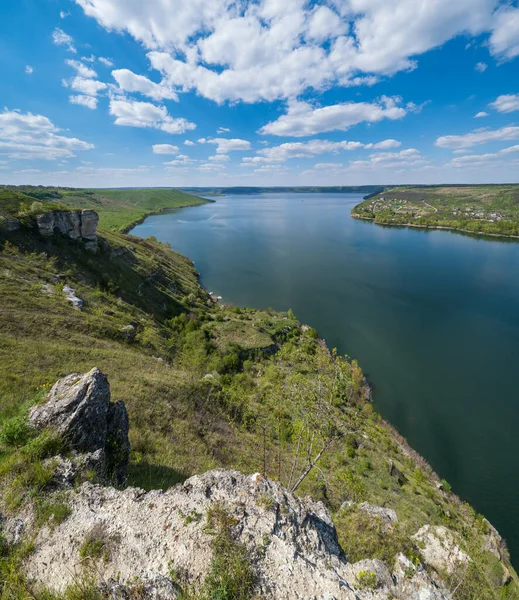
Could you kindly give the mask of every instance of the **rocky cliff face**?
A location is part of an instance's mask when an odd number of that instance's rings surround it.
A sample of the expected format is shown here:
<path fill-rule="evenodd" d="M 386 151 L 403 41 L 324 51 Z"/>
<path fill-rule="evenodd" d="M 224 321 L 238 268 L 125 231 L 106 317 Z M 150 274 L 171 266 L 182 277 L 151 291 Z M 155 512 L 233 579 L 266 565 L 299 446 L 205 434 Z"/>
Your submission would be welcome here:
<path fill-rule="evenodd" d="M 101 482 L 113 477 L 118 484 L 123 482 L 129 451 L 127 414 L 123 403 L 111 404 L 108 380 L 97 368 L 84 375 L 71 375 L 55 383 L 45 403 L 34 407 L 30 413 L 30 424 L 39 429 L 49 429 L 61 437 L 66 455 L 48 459 L 46 464 L 54 470 L 49 486 L 57 492 L 70 511 L 65 520 L 38 528 L 30 506 L 0 524 L 8 543 L 17 544 L 26 537 L 34 540 L 34 549 L 24 561 L 25 575 L 33 587 L 45 586 L 58 593 L 85 577 L 94 578 L 107 599 L 133 598 L 163 600 L 181 597 L 181 589 L 197 592 L 203 587 L 218 555 L 214 541 L 225 521 L 226 543 L 240 550 L 248 565 L 254 597 L 263 599 L 380 600 L 389 598 L 431 600 L 449 600 L 453 597 L 435 571 L 400 554 L 392 566 L 376 559 L 350 563 L 338 542 L 337 533 L 329 513 L 322 503 L 296 497 L 280 485 L 259 474 L 245 475 L 237 471 L 214 470 L 191 478 L 165 492 L 160 490 L 148 492 L 135 488 L 119 489 L 89 482 L 77 484 L 88 472 L 95 472 Z M 458 548 L 456 535 L 441 527 L 441 533 L 433 529 L 417 532 L 424 547 L 425 562 L 452 571 L 465 565 L 471 559 Z M 370 505 L 365 509 L 375 519 L 382 518 L 376 507 Z"/>
<path fill-rule="evenodd" d="M 63 211 L 55 210 L 42 215 L 37 216 L 36 221 L 40 233 L 45 236 L 49 236 L 57 233 L 68 236 L 72 239 L 83 239 L 91 242 L 91 246 L 97 242 L 97 237 L 96 233 L 99 218 L 97 213 L 92 210 L 79 210 Z"/>

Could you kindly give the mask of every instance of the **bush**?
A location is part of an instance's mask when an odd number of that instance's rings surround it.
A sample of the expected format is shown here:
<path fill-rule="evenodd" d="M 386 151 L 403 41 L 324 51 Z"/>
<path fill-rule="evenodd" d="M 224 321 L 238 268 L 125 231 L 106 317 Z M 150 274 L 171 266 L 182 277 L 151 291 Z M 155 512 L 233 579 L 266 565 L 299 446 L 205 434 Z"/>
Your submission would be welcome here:
<path fill-rule="evenodd" d="M 17 416 L 6 421 L 0 432 L 0 442 L 13 447 L 20 447 L 26 444 L 31 435 L 32 431 L 25 417 Z"/>

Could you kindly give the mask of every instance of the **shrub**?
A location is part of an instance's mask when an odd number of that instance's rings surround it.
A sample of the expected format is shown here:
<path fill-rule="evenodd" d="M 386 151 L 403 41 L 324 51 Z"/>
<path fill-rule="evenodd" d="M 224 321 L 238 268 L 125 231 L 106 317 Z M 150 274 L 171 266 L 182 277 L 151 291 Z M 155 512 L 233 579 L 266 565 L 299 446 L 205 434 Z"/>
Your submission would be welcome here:
<path fill-rule="evenodd" d="M 377 578 L 375 573 L 371 571 L 361 571 L 356 575 L 359 587 L 363 589 L 375 589 L 377 586 Z"/>
<path fill-rule="evenodd" d="M 0 442 L 13 447 L 20 447 L 26 444 L 31 435 L 32 431 L 25 417 L 17 416 L 6 421 L 3 426 L 0 432 Z"/>

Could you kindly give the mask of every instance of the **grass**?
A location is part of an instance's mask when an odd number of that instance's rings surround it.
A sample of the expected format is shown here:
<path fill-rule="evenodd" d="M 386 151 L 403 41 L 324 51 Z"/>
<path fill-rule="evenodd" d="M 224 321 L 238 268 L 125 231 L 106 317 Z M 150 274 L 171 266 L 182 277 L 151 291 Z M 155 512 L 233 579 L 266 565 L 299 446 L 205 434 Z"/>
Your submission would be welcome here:
<path fill-rule="evenodd" d="M 468 186 L 399 186 L 385 190 L 377 195 L 369 197 L 352 210 L 352 215 L 357 217 L 371 219 L 380 224 L 407 225 L 422 227 L 436 227 L 452 229 L 482 234 L 512 236 L 519 236 L 519 185 L 472 185 Z"/>
<path fill-rule="evenodd" d="M 15 514 L 21 506 L 32 505 L 38 517 L 38 526 L 52 526 L 68 516 L 66 502 L 48 487 L 54 470 L 46 459 L 59 451 L 59 442 L 47 431 L 37 436 L 26 427 L 27 410 L 34 402 L 41 402 L 52 383 L 68 373 L 84 373 L 97 365 L 109 378 L 113 401 L 124 400 L 131 419 L 129 485 L 166 488 L 214 467 L 236 468 L 246 472 L 261 472 L 289 487 L 304 467 L 303 457 L 326 441 L 330 444 L 317 465 L 296 492 L 323 501 L 333 515 L 341 543 L 351 560 L 378 557 L 390 564 L 399 551 L 413 558 L 420 554 L 410 538 L 424 524 L 445 525 L 460 535 L 465 550 L 473 559 L 482 598 L 519 598 L 517 577 L 505 556 L 504 563 L 512 574 L 512 583 L 501 587 L 498 566 L 481 549 L 487 534 L 482 519 L 445 486 L 443 491 L 437 488 L 438 478 L 366 401 L 363 374 L 356 362 L 329 352 L 318 340 L 315 331 L 302 328 L 293 314 L 215 305 L 200 285 L 191 261 L 156 242 L 101 229 L 100 251 L 95 257 L 85 252 L 80 242 L 57 239 L 42 239 L 26 227 L 0 237 L 0 511 Z M 242 581 L 243 594 L 249 594 L 253 579 L 243 547 L 234 543 L 232 523 L 222 530 L 215 513 L 212 519 L 215 533 L 213 559 L 205 593 L 223 599 L 234 597 L 233 580 Z M 0 598 L 33 598 L 21 578 L 16 549 L 9 550 L 0 570 Z M 394 508 L 400 522 L 392 529 L 354 509 L 340 510 L 345 500 Z M 85 302 L 83 310 L 75 310 L 61 292 L 67 282 Z M 104 542 L 96 537 L 84 550 L 86 556 L 95 555 Z M 455 600 L 473 600 L 467 582 L 461 584 Z M 64 598 L 89 598 L 96 590 L 86 584 L 84 595 L 68 595 Z M 124 331 L 130 324 L 136 333 L 132 341 Z M 275 345 L 275 353 L 260 350 Z M 391 472 L 389 461 L 402 476 Z"/>

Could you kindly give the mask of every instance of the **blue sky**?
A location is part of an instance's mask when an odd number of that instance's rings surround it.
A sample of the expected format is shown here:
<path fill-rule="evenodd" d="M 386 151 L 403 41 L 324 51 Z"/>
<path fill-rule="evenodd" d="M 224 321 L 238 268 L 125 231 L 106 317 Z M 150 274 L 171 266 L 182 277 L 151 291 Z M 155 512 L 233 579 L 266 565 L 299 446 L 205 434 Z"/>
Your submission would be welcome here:
<path fill-rule="evenodd" d="M 519 3 L 512 0 L 145 0 L 3 0 L 0 7 L 0 66 L 1 86 L 0 139 L 0 183 L 84 186 L 343 185 L 394 183 L 519 182 Z"/>

